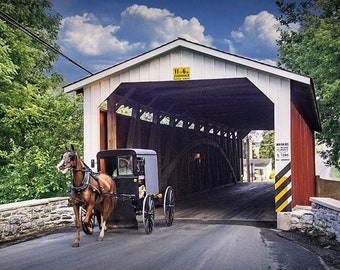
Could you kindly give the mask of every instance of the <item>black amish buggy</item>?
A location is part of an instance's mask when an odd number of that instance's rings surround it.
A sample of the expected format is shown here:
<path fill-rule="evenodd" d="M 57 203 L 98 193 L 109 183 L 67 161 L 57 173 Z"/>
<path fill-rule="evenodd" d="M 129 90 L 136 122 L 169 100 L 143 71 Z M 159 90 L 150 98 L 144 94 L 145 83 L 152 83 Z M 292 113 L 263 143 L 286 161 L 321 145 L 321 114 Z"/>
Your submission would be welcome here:
<path fill-rule="evenodd" d="M 155 204 L 163 204 L 165 223 L 167 226 L 171 226 L 174 220 L 175 204 L 174 189 L 170 186 L 166 187 L 164 193 L 159 193 L 158 168 L 158 164 L 157 153 L 153 150 L 147 149 L 143 149 L 125 148 L 127 149 L 104 150 L 97 153 L 97 168 L 98 172 L 106 173 L 112 177 L 116 184 L 117 188 L 117 194 L 114 194 L 118 199 L 116 208 L 108 219 L 107 224 L 107 228 L 138 228 L 137 216 L 141 214 L 144 227 L 146 233 L 149 234 L 153 231 L 155 215 Z M 90 219 L 90 225 L 94 227 L 96 217 L 100 225 L 100 214 L 94 211 L 93 212 Z M 86 213 L 86 208 L 82 207 L 80 212 L 82 224 Z M 91 168 L 95 167 L 95 160 L 91 160 Z"/>

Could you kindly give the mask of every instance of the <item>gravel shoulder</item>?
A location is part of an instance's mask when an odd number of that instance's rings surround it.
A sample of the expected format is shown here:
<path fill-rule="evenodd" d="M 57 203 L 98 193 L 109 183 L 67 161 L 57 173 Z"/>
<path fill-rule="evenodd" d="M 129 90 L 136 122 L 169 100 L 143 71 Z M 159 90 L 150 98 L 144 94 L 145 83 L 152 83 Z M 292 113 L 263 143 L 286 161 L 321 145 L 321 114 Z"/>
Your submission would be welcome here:
<path fill-rule="evenodd" d="M 315 254 L 321 258 L 330 269 L 340 269 L 340 243 L 334 239 L 321 233 L 314 231 L 307 232 L 303 232 L 296 230 L 291 231 L 278 231 L 279 236 L 302 246 Z"/>

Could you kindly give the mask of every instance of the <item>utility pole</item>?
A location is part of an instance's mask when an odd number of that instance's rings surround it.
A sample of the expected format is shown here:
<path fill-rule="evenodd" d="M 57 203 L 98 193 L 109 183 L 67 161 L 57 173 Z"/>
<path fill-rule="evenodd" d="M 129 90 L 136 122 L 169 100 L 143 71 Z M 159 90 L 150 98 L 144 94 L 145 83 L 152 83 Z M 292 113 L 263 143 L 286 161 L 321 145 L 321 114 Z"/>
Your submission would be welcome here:
<path fill-rule="evenodd" d="M 247 173 L 247 182 L 252 182 L 253 180 L 251 176 L 253 175 L 253 166 L 251 166 L 250 161 L 253 158 L 252 153 L 252 136 L 248 134 L 246 140 L 246 155 Z"/>

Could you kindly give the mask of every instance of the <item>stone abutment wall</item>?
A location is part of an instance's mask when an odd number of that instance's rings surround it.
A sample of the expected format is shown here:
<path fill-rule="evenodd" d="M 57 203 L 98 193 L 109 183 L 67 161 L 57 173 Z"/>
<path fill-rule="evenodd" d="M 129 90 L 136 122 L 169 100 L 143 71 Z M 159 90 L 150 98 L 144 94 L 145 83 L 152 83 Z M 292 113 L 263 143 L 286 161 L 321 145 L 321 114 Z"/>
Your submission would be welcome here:
<path fill-rule="evenodd" d="M 69 207 L 69 197 L 57 197 L 59 198 L 54 198 L 35 200 L 24 201 L 20 202 L 0 205 L 0 244 L 3 243 L 27 238 L 36 235 L 42 234 L 62 226 L 69 226 L 70 224 L 74 224 L 74 216 L 72 207 Z"/>
<path fill-rule="evenodd" d="M 312 230 L 317 230 L 333 238 L 334 237 L 340 243 L 340 201 L 332 198 L 316 197 L 310 198 L 312 206 L 296 206 L 292 212 L 286 212 L 278 213 L 277 219 L 278 229 L 287 230 L 292 230 L 297 229 L 304 232 Z"/>
<path fill-rule="evenodd" d="M 315 228 L 324 232 L 328 235 L 334 235 L 340 243 L 340 201 L 334 199 L 328 198 L 311 198 L 312 206 L 312 210 L 314 214 L 314 222 L 313 224 Z"/>

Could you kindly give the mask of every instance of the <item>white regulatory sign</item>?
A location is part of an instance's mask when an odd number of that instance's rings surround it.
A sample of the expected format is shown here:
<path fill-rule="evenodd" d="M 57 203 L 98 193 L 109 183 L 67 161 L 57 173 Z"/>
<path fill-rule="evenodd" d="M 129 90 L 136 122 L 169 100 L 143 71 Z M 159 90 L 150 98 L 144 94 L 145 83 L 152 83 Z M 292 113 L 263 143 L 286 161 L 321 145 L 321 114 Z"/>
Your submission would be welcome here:
<path fill-rule="evenodd" d="M 290 160 L 290 154 L 289 143 L 287 142 L 283 143 L 276 143 L 276 158 L 274 158 L 278 161 L 281 161 Z"/>

